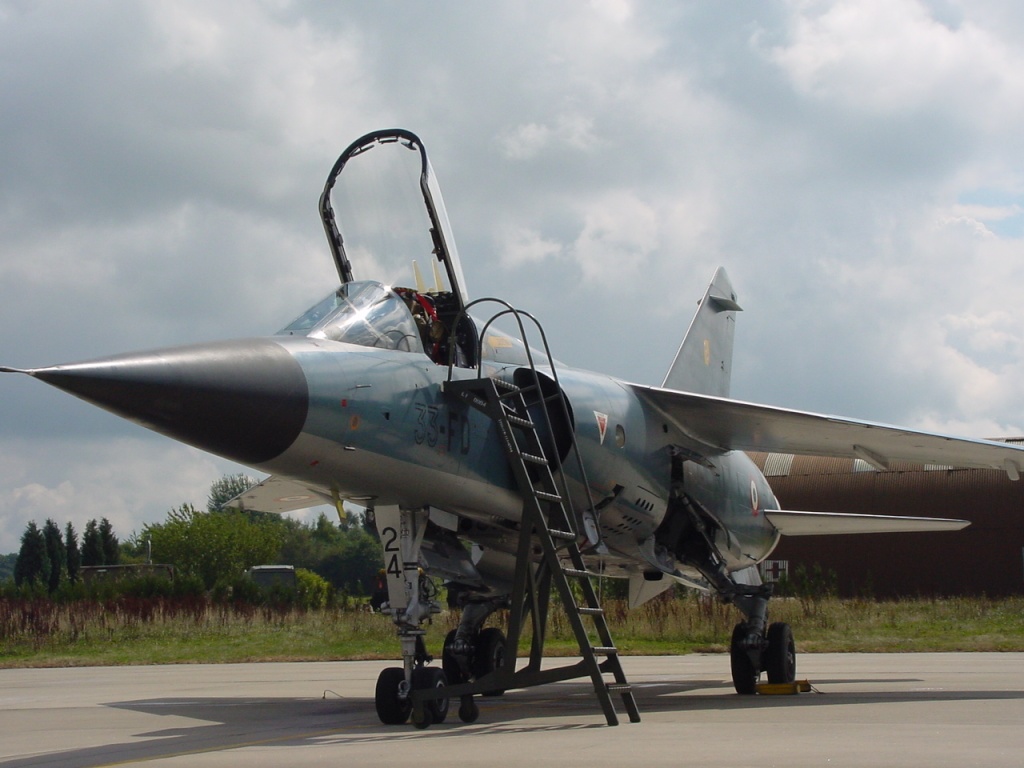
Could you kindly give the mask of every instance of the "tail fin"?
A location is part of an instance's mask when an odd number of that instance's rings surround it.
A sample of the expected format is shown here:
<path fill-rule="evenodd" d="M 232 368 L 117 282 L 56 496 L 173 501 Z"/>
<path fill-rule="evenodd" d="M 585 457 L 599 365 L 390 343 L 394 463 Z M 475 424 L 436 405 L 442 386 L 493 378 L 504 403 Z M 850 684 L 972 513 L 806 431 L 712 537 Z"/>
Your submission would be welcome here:
<path fill-rule="evenodd" d="M 720 266 L 711 281 L 662 385 L 666 388 L 721 397 L 729 397 L 735 323 L 735 312 L 743 310 L 736 302 L 736 295 L 724 269 Z"/>

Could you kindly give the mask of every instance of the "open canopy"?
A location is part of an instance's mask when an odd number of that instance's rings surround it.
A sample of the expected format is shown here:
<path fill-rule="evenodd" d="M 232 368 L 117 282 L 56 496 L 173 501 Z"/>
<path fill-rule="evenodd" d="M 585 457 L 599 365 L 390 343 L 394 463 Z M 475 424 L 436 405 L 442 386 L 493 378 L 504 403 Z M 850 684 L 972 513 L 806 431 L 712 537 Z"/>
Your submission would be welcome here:
<path fill-rule="evenodd" d="M 342 284 L 360 280 L 375 280 L 389 286 L 412 288 L 419 292 L 436 295 L 448 309 L 459 312 L 467 302 L 461 267 L 441 193 L 422 142 L 411 132 L 401 129 L 387 129 L 370 133 L 353 142 L 340 156 L 329 174 L 320 202 L 321 216 Z"/>

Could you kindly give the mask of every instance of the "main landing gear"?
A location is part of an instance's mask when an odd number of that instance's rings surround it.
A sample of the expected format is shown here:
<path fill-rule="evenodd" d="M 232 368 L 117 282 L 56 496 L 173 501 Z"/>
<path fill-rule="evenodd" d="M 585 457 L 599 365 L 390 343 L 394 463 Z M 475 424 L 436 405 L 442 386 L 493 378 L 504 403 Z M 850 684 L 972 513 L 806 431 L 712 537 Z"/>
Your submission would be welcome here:
<path fill-rule="evenodd" d="M 763 585 L 755 587 L 741 587 L 737 585 L 731 599 L 744 614 L 747 620 L 736 625 L 733 631 L 730 646 L 730 656 L 732 679 L 736 693 L 743 695 L 754 695 L 761 672 L 767 673 L 768 683 L 793 683 L 796 679 L 796 653 L 792 631 L 788 624 L 780 622 L 773 623 L 765 629 L 768 599 L 771 595 L 772 585 Z"/>
<path fill-rule="evenodd" d="M 450 682 L 454 685 L 482 679 L 503 667 L 505 663 L 506 637 L 500 629 L 493 627 L 483 628 L 483 623 L 493 612 L 508 605 L 508 596 L 464 603 L 459 627 L 449 632 L 445 639 L 442 660 L 443 668 Z M 504 689 L 493 689 L 482 692 L 486 696 L 498 696 L 504 694 Z"/>
<path fill-rule="evenodd" d="M 725 551 L 731 551 L 734 563 L 740 553 L 716 517 L 686 491 L 686 483 L 688 455 L 674 449 L 670 452 L 671 480 L 668 508 L 661 526 L 655 533 L 655 556 L 660 551 L 671 565 L 672 558 L 697 570 L 722 601 L 735 604 L 745 618 L 733 630 L 730 646 L 730 658 L 733 683 L 738 694 L 754 694 L 761 673 L 766 672 L 771 683 L 788 683 L 796 681 L 796 657 L 791 628 L 783 623 L 767 624 L 768 604 L 774 585 L 764 585 L 753 566 L 730 574 Z"/>
<path fill-rule="evenodd" d="M 745 619 L 734 627 L 730 645 L 730 657 L 732 678 L 736 692 L 743 695 L 754 695 L 761 673 L 766 672 L 770 683 L 793 683 L 796 678 L 796 655 L 792 632 L 787 623 L 767 624 L 768 603 L 773 591 L 773 584 L 762 584 L 753 567 L 742 584 L 726 567 L 725 558 L 719 548 L 720 527 L 713 517 L 683 490 L 683 458 L 673 454 L 672 474 L 673 488 L 670 503 L 673 507 L 665 517 L 673 524 L 661 532 L 661 543 L 680 559 L 698 570 L 724 602 L 735 604 Z"/>

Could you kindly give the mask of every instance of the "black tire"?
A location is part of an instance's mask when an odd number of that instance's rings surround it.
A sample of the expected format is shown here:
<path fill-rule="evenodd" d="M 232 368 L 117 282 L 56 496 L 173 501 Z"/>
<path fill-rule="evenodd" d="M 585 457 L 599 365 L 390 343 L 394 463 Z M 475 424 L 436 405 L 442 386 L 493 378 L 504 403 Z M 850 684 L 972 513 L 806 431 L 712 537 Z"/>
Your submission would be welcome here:
<path fill-rule="evenodd" d="M 444 642 L 442 656 L 442 667 L 451 685 L 463 683 L 468 681 L 463 674 L 461 666 L 451 650 L 454 640 L 456 636 L 457 630 L 451 630 L 447 634 Z"/>
<path fill-rule="evenodd" d="M 443 670 L 435 667 L 421 667 L 413 671 L 412 684 L 415 690 L 447 687 L 448 680 Z M 448 698 L 429 700 L 424 702 L 426 710 L 429 714 L 431 723 L 443 723 L 448 714 L 450 702 Z"/>
<path fill-rule="evenodd" d="M 471 667 L 474 678 L 479 679 L 503 667 L 505 663 L 505 646 L 506 638 L 500 629 L 491 627 L 481 630 L 474 645 L 474 652 Z M 483 692 L 483 696 L 499 696 L 504 694 L 505 689 L 496 689 Z"/>
<path fill-rule="evenodd" d="M 424 707 L 422 711 L 422 716 L 418 715 L 415 706 L 412 713 L 412 722 L 415 727 L 420 730 L 428 728 L 433 723 L 432 714 L 429 707 Z"/>
<path fill-rule="evenodd" d="M 465 723 L 473 723 L 479 718 L 479 708 L 472 696 L 464 696 L 461 700 L 458 715 L 461 721 Z"/>
<path fill-rule="evenodd" d="M 411 700 L 407 699 L 403 700 L 398 697 L 399 686 L 405 679 L 404 669 L 399 667 L 392 667 L 383 669 L 377 680 L 375 694 L 375 704 L 378 717 L 384 725 L 401 725 L 407 721 L 412 710 Z"/>
<path fill-rule="evenodd" d="M 788 624 L 779 622 L 770 625 L 766 636 L 767 646 L 763 655 L 763 665 L 767 675 L 769 683 L 778 684 L 796 682 L 796 656 L 795 645 L 791 629 Z"/>
<path fill-rule="evenodd" d="M 756 687 L 759 675 L 759 671 L 754 664 L 748 652 L 743 646 L 743 641 L 746 637 L 747 631 L 745 624 L 741 623 L 735 626 L 732 635 L 730 649 L 731 672 L 734 688 L 739 695 L 752 695 L 756 693 Z"/>

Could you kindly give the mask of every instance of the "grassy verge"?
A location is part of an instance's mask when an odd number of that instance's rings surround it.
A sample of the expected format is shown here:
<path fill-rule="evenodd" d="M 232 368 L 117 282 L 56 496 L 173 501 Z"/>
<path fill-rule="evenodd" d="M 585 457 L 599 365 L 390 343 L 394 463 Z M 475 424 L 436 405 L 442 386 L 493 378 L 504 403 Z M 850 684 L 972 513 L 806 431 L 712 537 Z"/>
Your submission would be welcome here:
<path fill-rule="evenodd" d="M 384 616 L 354 611 L 312 611 L 211 603 L 202 599 L 124 598 L 56 604 L 43 600 L 0 600 L 0 667 L 243 662 L 397 658 L 398 648 L 390 621 Z M 892 601 L 821 599 L 813 600 L 775 599 L 770 619 L 792 624 L 800 652 L 1024 651 L 1024 598 L 962 598 Z M 674 654 L 692 652 L 725 652 L 733 624 L 739 619 L 735 609 L 691 594 L 680 597 L 664 596 L 630 612 L 622 601 L 607 601 L 605 606 L 617 645 L 625 654 Z M 549 654 L 573 653 L 575 649 L 568 623 L 562 613 L 553 613 L 548 644 Z M 427 646 L 437 654 L 446 632 L 457 624 L 457 614 L 447 613 L 436 618 L 428 630 Z"/>

